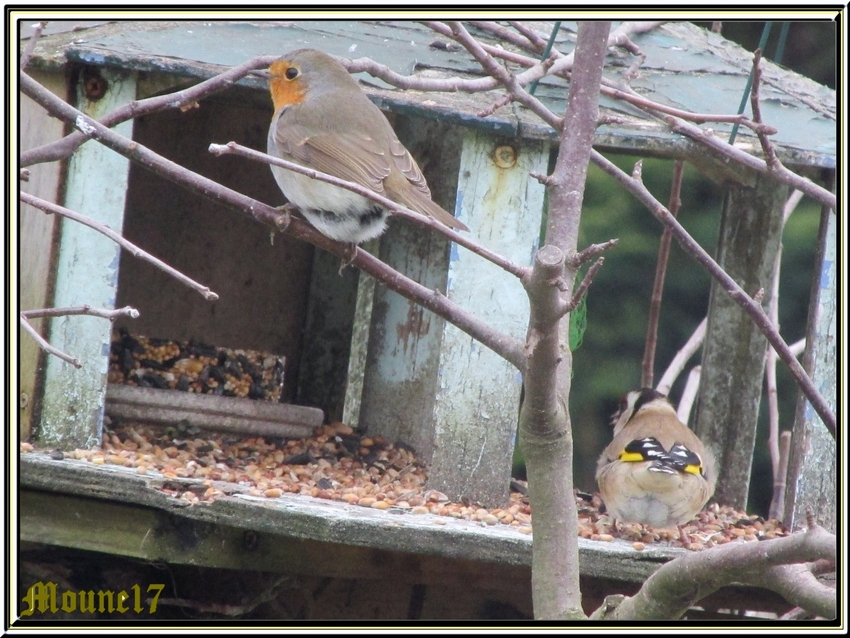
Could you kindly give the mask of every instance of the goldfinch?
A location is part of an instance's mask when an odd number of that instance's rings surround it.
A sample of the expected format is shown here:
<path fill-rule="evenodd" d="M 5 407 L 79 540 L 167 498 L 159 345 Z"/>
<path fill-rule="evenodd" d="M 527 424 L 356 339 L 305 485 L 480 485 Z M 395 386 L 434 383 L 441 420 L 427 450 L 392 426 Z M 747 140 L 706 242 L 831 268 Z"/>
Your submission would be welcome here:
<path fill-rule="evenodd" d="M 598 459 L 596 476 L 602 499 L 609 513 L 617 520 L 647 524 L 654 527 L 671 528 L 692 520 L 714 493 L 716 478 L 713 455 L 690 429 L 679 421 L 675 410 L 665 396 L 650 388 L 630 392 L 622 399 L 619 410 L 613 417 L 613 439 Z"/>

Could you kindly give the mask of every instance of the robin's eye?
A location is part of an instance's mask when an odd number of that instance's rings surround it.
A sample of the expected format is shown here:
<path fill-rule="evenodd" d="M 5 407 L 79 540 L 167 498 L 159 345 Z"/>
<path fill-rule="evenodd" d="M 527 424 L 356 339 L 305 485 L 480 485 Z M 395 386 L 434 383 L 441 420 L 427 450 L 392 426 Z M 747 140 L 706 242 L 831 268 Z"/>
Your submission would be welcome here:
<path fill-rule="evenodd" d="M 285 71 L 285 77 L 290 80 L 292 80 L 296 78 L 299 74 L 299 70 L 297 68 L 291 67 Z"/>

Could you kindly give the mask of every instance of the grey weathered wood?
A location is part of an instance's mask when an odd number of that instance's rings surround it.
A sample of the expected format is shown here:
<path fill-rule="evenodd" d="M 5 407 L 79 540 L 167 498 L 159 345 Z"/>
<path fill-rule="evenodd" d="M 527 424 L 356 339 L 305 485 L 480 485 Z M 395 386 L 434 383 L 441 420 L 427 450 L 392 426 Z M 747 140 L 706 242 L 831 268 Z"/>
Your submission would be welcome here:
<path fill-rule="evenodd" d="M 358 277 L 356 298 L 349 353 L 345 390 L 342 421 L 354 429 L 361 429 L 360 418 L 366 365 L 368 354 L 368 345 L 376 285 L 375 280 L 361 272 Z M 360 247 L 376 256 L 380 246 L 380 237 L 369 241 Z"/>
<path fill-rule="evenodd" d="M 50 296 L 51 269 L 58 227 L 58 217 L 21 204 L 20 213 L 20 260 L 19 264 L 20 310 L 27 310 L 47 307 Z M 37 344 L 27 335 L 19 341 L 19 396 L 11 399 L 19 403 L 20 440 L 29 439 L 34 417 L 38 418 L 40 399 L 37 389 L 44 366 L 43 354 Z M 29 98 L 22 95 L 20 99 L 20 150 L 29 150 L 62 137 L 64 126 L 62 122 L 50 116 Z M 30 176 L 28 182 L 21 182 L 21 190 L 52 202 L 58 201 L 62 163 L 52 162 L 29 166 Z M 30 74 L 44 86 L 63 99 L 67 99 L 67 81 L 64 73 L 45 73 L 30 69 Z M 49 320 L 38 318 L 29 321 L 41 335 Z"/>
<path fill-rule="evenodd" d="M 446 321 L 385 287 L 375 287 L 373 294 L 373 303 L 358 425 L 393 441 L 400 440 L 412 446 L 426 463 L 430 462 L 434 449 L 434 423 L 435 405 L 441 399 L 438 385 L 440 349 Z M 448 210 L 452 211 L 457 189 L 457 175 L 460 155 L 459 132 L 456 128 L 417 119 L 395 118 L 395 127 L 399 137 L 417 159 L 429 184 L 433 184 L 432 199 Z M 388 230 L 381 240 L 379 256 L 384 262 L 427 288 L 445 292 L 449 258 L 449 245 L 445 238 L 405 220 L 392 219 Z"/>
<path fill-rule="evenodd" d="M 791 452 L 787 474 L 784 523 L 792 530 L 804 526 L 807 507 L 813 511 L 819 524 L 832 532 L 836 532 L 837 514 L 837 468 L 839 463 L 835 439 L 829 433 L 809 402 L 800 393 L 792 436 Z M 837 407 L 837 363 L 836 359 L 837 339 L 837 217 L 834 211 L 823 211 L 809 309 L 806 350 L 802 362 L 818 390 L 826 399 L 833 411 Z"/>
<path fill-rule="evenodd" d="M 375 560 L 376 551 L 372 548 L 298 538 L 279 533 L 258 533 L 253 544 L 246 543 L 244 528 L 185 519 L 177 526 L 167 510 L 25 489 L 20 503 L 26 514 L 22 518 L 21 537 L 27 541 L 127 556 L 144 560 L 227 569 L 274 571 L 339 578 L 382 578 L 397 583 L 407 582 L 433 584 L 456 583 L 478 588 L 509 589 L 516 586 L 517 578 L 531 579 L 528 566 L 490 563 L 461 558 L 445 559 L 437 555 L 385 551 L 380 553 L 381 561 Z M 188 547 L 187 538 L 193 539 Z"/>
<path fill-rule="evenodd" d="M 445 325 L 439 363 L 439 392 L 435 410 L 435 438 L 429 486 L 445 492 L 454 500 L 464 497 L 492 505 L 506 503 L 516 434 L 521 386 L 520 373 L 510 364 L 451 325 Z M 545 174 L 548 164 L 548 143 L 514 140 L 506 141 L 469 130 L 464 135 L 457 204 L 460 219 L 470 227 L 472 235 L 483 245 L 519 264 L 529 265 L 538 246 L 544 203 L 544 187 L 529 175 L 532 171 Z M 518 339 L 524 339 L 527 330 L 529 301 L 521 283 L 494 265 L 454 246 L 451 253 L 447 296 L 492 326 Z"/>
<path fill-rule="evenodd" d="M 761 391 L 767 341 L 746 313 L 716 282 L 712 280 L 705 343 L 703 350 L 701 381 L 694 422 L 696 432 L 715 454 L 719 479 L 714 497 L 717 502 L 746 510 Z M 764 176 L 759 176 L 752 187 L 735 183 L 728 185 L 722 211 L 717 260 L 721 267 L 751 296 L 761 289 L 765 291 L 764 306 L 770 302 L 772 272 L 781 240 L 783 207 L 790 189 Z"/>
<path fill-rule="evenodd" d="M 39 440 L 46 444 L 64 448 L 97 445 L 100 439 L 112 323 L 91 316 L 69 316 L 52 319 L 49 340 L 52 345 L 80 359 L 82 367 L 78 369 L 55 357 L 48 357 L 44 386 L 42 415 Z M 61 228 L 53 307 L 89 306 L 112 309 L 115 305 L 120 248 L 113 241 L 86 227 L 66 220 Z M 107 224 L 118 233 L 122 230 L 129 164 L 128 160 L 94 141 L 89 141 L 82 146 L 68 163 L 64 206 Z M 100 101 L 90 101 L 84 96 L 82 78 L 77 84 L 77 103 L 82 111 L 96 119 L 136 98 L 136 72 L 101 69 L 108 87 Z M 133 120 L 117 125 L 114 130 L 128 137 L 132 134 Z"/>
<path fill-rule="evenodd" d="M 301 438 L 310 436 L 315 428 L 323 423 L 325 413 L 317 408 L 260 401 L 244 398 L 218 396 L 168 390 L 109 384 L 107 389 L 105 411 L 109 416 L 160 424 L 175 424 L 186 421 L 195 426 L 210 430 L 249 434 L 253 436 L 269 436 Z"/>
<path fill-rule="evenodd" d="M 115 528 L 115 536 L 97 538 L 66 529 L 70 516 L 57 516 L 57 528 L 52 529 L 46 516 L 28 508 L 24 513 L 29 522 L 22 524 L 23 539 L 136 556 L 149 550 L 143 542 L 147 530 L 125 521 L 139 521 L 138 513 L 125 513 L 113 505 L 146 507 L 171 516 L 172 527 L 215 535 L 209 528 L 213 525 L 252 531 L 264 535 L 329 544 L 385 551 L 530 568 L 532 535 L 521 534 L 516 527 L 501 525 L 490 526 L 475 522 L 398 510 L 383 511 L 289 493 L 273 499 L 248 496 L 246 487 L 213 481 L 212 485 L 228 494 L 211 503 L 190 504 L 156 489 L 166 484 L 172 487 L 207 489 L 200 479 L 166 479 L 154 471 L 140 477 L 133 468 L 110 465 L 97 466 L 83 461 L 71 460 L 54 461 L 41 452 L 21 455 L 21 489 L 36 490 L 93 500 L 105 505 L 101 515 L 81 509 L 74 516 L 83 524 Z M 581 575 L 640 583 L 662 564 L 686 551 L 680 548 L 650 546 L 638 552 L 626 541 L 601 542 L 579 539 Z M 163 533 L 157 543 L 169 560 L 218 566 L 232 566 L 234 548 L 227 546 L 220 556 L 200 546 L 196 553 L 191 545 L 178 552 L 173 545 L 182 539 Z M 234 533 L 224 530 L 226 536 L 233 539 Z"/>

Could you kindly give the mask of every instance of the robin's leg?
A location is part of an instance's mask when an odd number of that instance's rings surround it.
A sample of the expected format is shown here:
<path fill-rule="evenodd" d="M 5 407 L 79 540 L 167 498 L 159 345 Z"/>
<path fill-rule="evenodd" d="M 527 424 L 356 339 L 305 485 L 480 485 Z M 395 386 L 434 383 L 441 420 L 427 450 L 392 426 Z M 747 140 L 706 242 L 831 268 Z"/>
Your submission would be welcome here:
<path fill-rule="evenodd" d="M 341 264 L 338 273 L 341 276 L 344 269 L 349 266 L 353 262 L 357 255 L 357 244 L 353 242 L 347 244 L 345 255 L 341 261 Z"/>
<path fill-rule="evenodd" d="M 285 217 L 278 219 L 276 223 L 280 230 L 285 230 L 289 225 L 291 215 L 299 210 L 297 207 L 290 203 L 287 203 L 280 206 L 274 207 L 274 209 L 282 213 Z"/>

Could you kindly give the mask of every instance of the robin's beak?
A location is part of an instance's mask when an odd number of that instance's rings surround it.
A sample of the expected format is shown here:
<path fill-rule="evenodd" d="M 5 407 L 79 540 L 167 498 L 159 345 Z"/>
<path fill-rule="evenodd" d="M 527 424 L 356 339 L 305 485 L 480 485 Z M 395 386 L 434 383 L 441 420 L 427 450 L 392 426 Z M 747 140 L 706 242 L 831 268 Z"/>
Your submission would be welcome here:
<path fill-rule="evenodd" d="M 253 70 L 248 73 L 251 75 L 257 76 L 266 80 L 271 79 L 271 74 L 268 69 L 261 69 L 259 70 Z"/>

